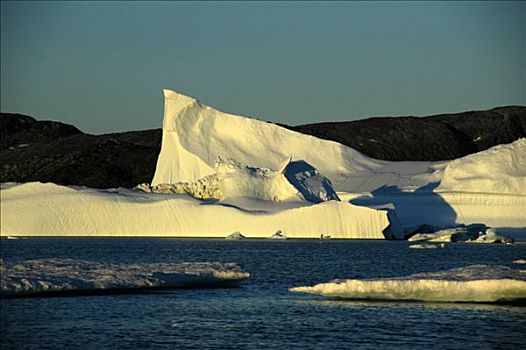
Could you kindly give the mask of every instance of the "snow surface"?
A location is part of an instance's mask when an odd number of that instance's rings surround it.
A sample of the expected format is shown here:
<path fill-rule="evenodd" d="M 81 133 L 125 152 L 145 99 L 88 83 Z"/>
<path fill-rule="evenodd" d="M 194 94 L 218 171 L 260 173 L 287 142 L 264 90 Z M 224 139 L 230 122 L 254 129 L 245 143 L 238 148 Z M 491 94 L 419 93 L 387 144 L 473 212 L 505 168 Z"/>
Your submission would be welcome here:
<path fill-rule="evenodd" d="M 330 297 L 354 299 L 407 300 L 413 300 L 439 302 L 496 302 L 522 300 L 526 299 L 526 270 L 519 270 L 501 266 L 479 265 L 470 266 L 432 273 L 421 273 L 404 277 L 369 279 L 359 279 L 337 280 L 312 286 L 306 286 L 290 288 L 292 292 L 310 293 Z"/>
<path fill-rule="evenodd" d="M 440 185 L 436 190 L 444 192 L 450 191 L 459 192 L 480 192 L 506 194 L 526 194 L 526 139 L 522 138 L 510 144 L 498 145 L 487 150 L 473 154 L 451 161 L 445 169 Z"/>
<path fill-rule="evenodd" d="M 212 202 L 202 201 L 186 195 L 148 193 L 124 189 L 99 190 L 90 188 L 61 186 L 50 183 L 39 183 L 35 182 L 9 186 L 1 191 L 1 236 L 138 236 L 217 237 L 223 238 L 236 231 L 242 232 L 247 238 L 267 238 L 280 229 L 287 233 L 287 238 L 317 238 L 322 234 L 331 235 L 336 238 L 384 239 L 383 231 L 389 224 L 386 212 L 335 200 L 316 204 L 304 201 L 298 202 L 275 202 L 244 198 L 232 198 L 228 201 Z"/>
<path fill-rule="evenodd" d="M 89 292 L 107 290 L 120 290 L 185 287 L 196 286 L 225 285 L 234 283 L 249 278 L 249 273 L 245 272 L 235 263 L 200 262 L 184 263 L 155 263 L 115 264 L 73 259 L 42 259 L 13 262 L 0 261 L 1 280 L 0 285 L 0 295 L 6 296 L 32 295 L 41 293 L 82 291 Z"/>

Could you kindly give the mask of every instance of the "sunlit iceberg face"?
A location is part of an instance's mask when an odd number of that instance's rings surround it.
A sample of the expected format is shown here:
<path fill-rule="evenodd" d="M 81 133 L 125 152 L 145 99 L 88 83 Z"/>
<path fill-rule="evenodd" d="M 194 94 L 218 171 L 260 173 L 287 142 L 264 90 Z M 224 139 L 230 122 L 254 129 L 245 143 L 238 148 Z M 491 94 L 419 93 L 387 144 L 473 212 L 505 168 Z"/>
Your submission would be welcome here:
<path fill-rule="evenodd" d="M 330 180 L 308 163 L 302 160 L 294 161 L 290 158 L 284 160 L 280 165 L 279 169 L 275 170 L 253 167 L 241 163 L 233 159 L 225 159 L 219 158 L 216 163 L 215 170 L 221 189 L 223 198 L 240 197 L 249 197 L 263 200 L 276 201 L 305 201 L 317 203 L 333 200 L 339 200 Z"/>
<path fill-rule="evenodd" d="M 352 299 L 399 300 L 412 300 L 442 302 L 496 302 L 519 301 L 524 302 L 526 298 L 526 270 L 511 269 L 503 266 L 474 265 L 466 267 L 431 273 L 421 273 L 403 277 L 393 278 L 337 280 L 312 286 L 306 286 L 291 288 L 290 291 L 316 294 L 329 297 Z"/>

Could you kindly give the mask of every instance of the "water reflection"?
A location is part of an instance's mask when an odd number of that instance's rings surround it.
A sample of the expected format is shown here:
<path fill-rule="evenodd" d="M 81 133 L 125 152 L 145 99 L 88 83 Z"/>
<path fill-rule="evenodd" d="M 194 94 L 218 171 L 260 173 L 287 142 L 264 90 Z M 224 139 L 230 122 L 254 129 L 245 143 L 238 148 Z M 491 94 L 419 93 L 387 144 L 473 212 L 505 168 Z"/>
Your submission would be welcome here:
<path fill-rule="evenodd" d="M 526 304 L 522 303 L 498 304 L 476 303 L 427 302 L 415 301 L 396 301 L 374 300 L 352 300 L 330 299 L 292 299 L 292 302 L 301 305 L 308 305 L 332 307 L 353 308 L 402 308 L 406 309 L 413 308 L 439 309 L 450 310 L 481 311 L 509 311 L 521 313 L 526 313 Z"/>

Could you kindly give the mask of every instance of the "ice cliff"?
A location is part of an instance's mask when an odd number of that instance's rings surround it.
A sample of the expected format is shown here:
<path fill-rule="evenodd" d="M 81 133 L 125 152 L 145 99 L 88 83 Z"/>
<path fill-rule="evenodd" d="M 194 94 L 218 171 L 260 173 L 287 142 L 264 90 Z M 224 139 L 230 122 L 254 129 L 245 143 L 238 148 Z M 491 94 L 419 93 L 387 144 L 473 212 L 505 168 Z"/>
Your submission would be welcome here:
<path fill-rule="evenodd" d="M 441 173 L 447 162 L 389 162 L 372 159 L 353 149 L 338 143 L 298 133 L 265 121 L 224 113 L 201 103 L 195 99 L 170 90 L 164 90 L 165 102 L 162 145 L 152 185 L 180 182 L 193 182 L 214 172 L 214 164 L 218 158 L 232 158 L 241 163 L 260 168 L 278 169 L 283 160 L 291 157 L 295 160 L 303 160 L 329 178 L 337 191 L 354 192 L 369 192 L 382 187 L 389 186 L 406 189 L 416 189 L 440 179 Z"/>

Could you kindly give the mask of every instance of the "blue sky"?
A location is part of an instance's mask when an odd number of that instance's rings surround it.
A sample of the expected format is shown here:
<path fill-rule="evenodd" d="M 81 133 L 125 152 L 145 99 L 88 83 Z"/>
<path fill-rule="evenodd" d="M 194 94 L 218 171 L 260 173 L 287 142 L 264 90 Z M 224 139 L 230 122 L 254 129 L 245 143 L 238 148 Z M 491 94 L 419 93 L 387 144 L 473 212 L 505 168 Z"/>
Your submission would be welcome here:
<path fill-rule="evenodd" d="M 208 104 L 224 111 L 292 125 L 320 121 L 349 120 L 374 116 L 423 115 L 489 108 L 501 105 L 526 104 L 526 2 L 292 2 L 288 3 L 146 2 L 3 2 L 1 6 L 1 111 L 29 114 L 39 119 L 57 120 L 74 124 L 85 132 L 97 133 L 162 127 L 162 88 L 171 88 L 193 96 Z"/>

